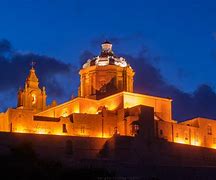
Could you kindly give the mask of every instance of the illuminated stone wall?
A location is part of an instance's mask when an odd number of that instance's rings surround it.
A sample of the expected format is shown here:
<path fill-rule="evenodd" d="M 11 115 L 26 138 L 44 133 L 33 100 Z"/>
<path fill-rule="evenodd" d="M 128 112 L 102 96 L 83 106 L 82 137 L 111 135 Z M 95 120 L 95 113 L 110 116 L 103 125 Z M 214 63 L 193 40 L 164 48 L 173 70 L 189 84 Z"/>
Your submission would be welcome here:
<path fill-rule="evenodd" d="M 9 123 L 8 125 L 9 129 L 8 130 L 12 132 L 32 132 L 34 131 L 34 127 L 33 116 L 35 113 L 34 111 L 22 109 L 9 109 L 7 113 L 8 119 L 9 119 Z"/>
<path fill-rule="evenodd" d="M 124 108 L 135 107 L 133 106 L 142 105 L 149 106 L 154 108 L 154 110 L 158 117 L 165 121 L 167 121 L 171 122 L 172 120 L 172 109 L 171 105 L 172 100 L 170 99 L 157 97 L 144 95 L 135 93 L 124 93 Z"/>
<path fill-rule="evenodd" d="M 8 131 L 25 133 L 48 134 L 93 137 L 110 137 L 115 133 L 128 136 L 134 136 L 132 126 L 133 122 L 140 120 L 140 113 L 139 106 L 141 105 L 153 107 L 155 116 L 154 122 L 156 122 L 155 131 L 155 136 L 166 141 L 184 144 L 214 148 L 216 148 L 216 122 L 212 120 L 201 118 L 192 119 L 181 123 L 177 123 L 171 119 L 171 100 L 167 99 L 149 96 L 134 93 L 123 92 L 98 100 L 83 98 L 77 98 L 63 104 L 51 108 L 36 114 L 35 111 L 17 108 L 18 109 L 10 109 L 5 113 L 0 113 L 0 131 Z"/>
<path fill-rule="evenodd" d="M 4 113 L 0 113 L 0 131 L 4 131 L 8 132 L 10 129 L 9 130 L 10 126 L 9 128 L 10 122 L 8 114 L 8 111 Z"/>
<path fill-rule="evenodd" d="M 64 103 L 57 105 L 54 100 L 50 105 L 46 105 L 46 94 L 45 87 L 39 89 L 39 81 L 32 66 L 29 75 L 26 80 L 24 88 L 19 90 L 17 108 L 10 108 L 4 113 L 0 113 L 0 131 L 40 134 L 48 134 L 91 137 L 111 137 L 115 134 L 127 136 L 136 136 L 139 132 L 143 134 L 149 131 L 148 138 L 158 138 L 170 142 L 199 146 L 214 148 L 216 149 L 216 121 L 202 118 L 197 118 L 183 122 L 178 123 L 172 119 L 172 100 L 168 98 L 164 98 L 135 93 L 133 93 L 133 78 L 135 73 L 131 67 L 124 58 L 115 56 L 112 50 L 112 44 L 105 41 L 102 45 L 102 50 L 100 55 L 92 59 L 87 60 L 80 71 L 80 84 L 78 97 Z M 146 127 L 143 127 L 143 122 Z M 141 131 L 138 130 L 142 127 Z"/>
<path fill-rule="evenodd" d="M 118 92 L 123 91 L 133 92 L 133 79 L 134 73 L 131 67 L 127 66 L 128 67 L 123 67 L 112 65 L 109 65 L 105 66 L 91 66 L 87 68 L 83 69 L 80 70 L 80 96 L 95 99 L 99 99 L 102 97 L 104 97 Z"/>
<path fill-rule="evenodd" d="M 212 148 L 216 148 L 216 122 L 213 120 L 202 118 L 194 118 L 196 119 L 189 120 L 178 124 L 176 123 L 169 123 L 162 121 L 157 121 L 158 125 L 158 131 L 157 133 L 159 138 L 165 139 L 168 141 L 177 143 L 186 144 L 197 146 L 207 147 Z"/>

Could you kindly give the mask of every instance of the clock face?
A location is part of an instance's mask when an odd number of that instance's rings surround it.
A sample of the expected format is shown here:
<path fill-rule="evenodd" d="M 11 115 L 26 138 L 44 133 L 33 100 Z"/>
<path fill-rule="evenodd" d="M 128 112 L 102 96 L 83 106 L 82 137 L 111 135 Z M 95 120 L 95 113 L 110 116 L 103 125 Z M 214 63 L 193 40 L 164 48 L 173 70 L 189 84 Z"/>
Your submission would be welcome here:
<path fill-rule="evenodd" d="M 33 92 L 32 97 L 32 103 L 33 105 L 36 104 L 36 100 L 37 100 L 36 96 Z"/>

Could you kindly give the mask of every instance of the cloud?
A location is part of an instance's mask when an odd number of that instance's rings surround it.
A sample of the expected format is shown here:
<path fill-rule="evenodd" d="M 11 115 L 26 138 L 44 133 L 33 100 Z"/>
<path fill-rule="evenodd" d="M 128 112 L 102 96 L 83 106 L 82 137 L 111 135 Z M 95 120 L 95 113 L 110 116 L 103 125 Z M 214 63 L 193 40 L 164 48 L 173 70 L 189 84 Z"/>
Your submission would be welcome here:
<path fill-rule="evenodd" d="M 157 96 L 164 97 L 171 97 L 173 100 L 173 115 L 174 119 L 182 121 L 183 120 L 190 119 L 196 117 L 204 117 L 209 118 L 216 119 L 216 113 L 215 109 L 216 105 L 216 94 L 212 87 L 206 84 L 202 84 L 192 93 L 186 93 L 176 87 L 169 84 L 169 82 L 165 81 L 160 72 L 160 70 L 151 64 L 151 61 L 148 56 L 145 56 L 145 53 L 141 53 L 136 57 L 128 55 L 123 55 L 131 65 L 135 72 L 134 83 L 135 81 L 135 91 L 141 93 Z"/>
<path fill-rule="evenodd" d="M 2 56 L 6 53 L 10 53 L 12 51 L 12 47 L 11 43 L 7 40 L 5 39 L 1 39 L 0 42 L 0 55 Z"/>
<path fill-rule="evenodd" d="M 9 106 L 16 105 L 16 93 L 19 87 L 23 87 L 26 78 L 29 72 L 30 66 L 32 60 L 36 62 L 36 72 L 39 78 L 41 86 L 45 86 L 47 90 L 48 100 L 56 99 L 60 101 L 67 100 L 71 97 L 72 94 L 76 94 L 79 81 L 78 69 L 74 66 L 70 64 L 67 64 L 57 59 L 51 57 L 39 55 L 34 53 L 29 53 L 25 54 L 14 51 L 10 42 L 6 40 L 0 40 L 0 75 L 1 79 L 0 84 L 0 110 L 5 109 Z M 202 84 L 191 94 L 185 92 L 169 84 L 162 76 L 159 69 L 153 64 L 155 62 L 152 56 L 149 56 L 148 48 L 143 48 L 137 56 L 126 54 L 121 55 L 125 57 L 135 71 L 135 92 L 143 93 L 156 96 L 165 97 L 171 97 L 173 100 L 173 115 L 174 119 L 182 121 L 188 119 L 200 116 L 209 118 L 216 119 L 216 113 L 215 109 L 216 105 L 216 94 L 213 88 L 207 84 Z M 91 58 L 95 55 L 89 51 L 84 51 L 80 57 L 80 65 L 87 61 L 87 59 Z M 126 39 L 116 38 L 119 42 L 128 40 Z M 184 78 L 188 77 L 183 73 Z M 182 72 L 180 74 L 182 77 Z"/>
<path fill-rule="evenodd" d="M 24 87 L 25 80 L 29 73 L 31 61 L 36 61 L 36 73 L 38 77 L 40 82 L 39 86 L 44 86 L 46 87 L 49 100 L 54 99 L 61 100 L 66 99 L 73 89 L 71 82 L 74 72 L 77 71 L 76 67 L 71 65 L 72 64 L 67 64 L 57 59 L 51 57 L 39 55 L 34 53 L 29 53 L 25 54 L 16 52 L 12 52 L 12 47 L 9 41 L 5 40 L 0 40 L 0 75 L 1 79 L 0 84 L 0 93 L 7 96 L 6 91 L 11 90 L 17 91 L 19 87 Z M 6 97 L 3 98 L 0 98 L 0 101 L 6 104 L 10 104 L 4 100 Z M 16 99 L 16 94 L 14 94 L 12 99 Z M 10 56 L 5 56 L 5 54 L 10 54 Z M 65 85 L 67 82 L 67 86 Z M 15 101 L 14 104 L 15 106 Z"/>
<path fill-rule="evenodd" d="M 160 69 L 158 69 L 156 65 L 160 60 L 160 56 L 152 56 L 152 55 L 147 47 L 143 47 L 140 51 L 137 56 L 132 55 L 128 54 L 123 54 L 119 55 L 126 58 L 127 62 L 131 65 L 135 72 L 134 83 L 134 91 L 140 93 L 156 96 L 168 98 L 173 98 L 172 106 L 173 105 L 172 113 L 173 111 L 173 119 L 180 121 L 191 119 L 195 117 L 204 117 L 214 119 L 216 119 L 216 113 L 215 109 L 216 105 L 216 94 L 212 87 L 207 84 L 202 84 L 192 93 L 187 93 L 180 89 L 174 86 L 167 82 L 161 74 Z M 80 63 L 82 64 L 94 56 L 91 52 L 86 50 L 82 54 L 80 57 Z M 132 40 L 136 37 L 132 37 L 116 38 L 108 38 L 115 46 L 115 43 L 123 43 L 128 40 Z M 100 45 L 104 40 L 102 36 L 91 41 L 92 47 Z M 179 69 L 178 74 L 178 79 L 187 78 L 189 72 L 185 72 L 183 69 Z"/>
<path fill-rule="evenodd" d="M 7 110 L 7 108 L 11 107 L 15 107 L 13 106 L 16 105 L 17 101 L 16 103 L 14 100 L 16 97 L 17 92 L 13 89 L 8 89 L 7 91 L 3 92 L 0 93 L 0 112 L 3 112 Z"/>
<path fill-rule="evenodd" d="M 90 51 L 86 50 L 82 52 L 82 55 L 81 53 L 79 60 L 80 66 L 81 68 L 83 64 L 87 62 L 87 60 L 92 58 L 96 56 Z"/>

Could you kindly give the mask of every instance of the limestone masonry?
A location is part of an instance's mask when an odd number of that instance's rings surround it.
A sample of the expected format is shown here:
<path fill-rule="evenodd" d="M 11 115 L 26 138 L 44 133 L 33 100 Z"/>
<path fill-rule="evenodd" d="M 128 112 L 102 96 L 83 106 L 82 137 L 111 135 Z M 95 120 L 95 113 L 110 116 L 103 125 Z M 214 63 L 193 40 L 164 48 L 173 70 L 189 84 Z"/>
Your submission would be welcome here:
<path fill-rule="evenodd" d="M 83 66 L 80 71 L 80 86 L 78 90 L 78 97 L 59 105 L 54 101 L 49 105 L 46 104 L 47 97 L 45 87 L 40 89 L 38 79 L 34 67 L 31 68 L 23 89 L 18 89 L 17 108 L 10 108 L 5 112 L 0 113 L 0 131 L 6 132 L 19 133 L 44 134 L 90 137 L 109 138 L 114 135 L 123 136 L 129 136 L 133 137 L 141 134 L 144 141 L 150 139 L 162 139 L 169 142 L 186 144 L 211 148 L 216 148 L 216 121 L 209 119 L 199 117 L 179 123 L 172 119 L 172 100 L 167 98 L 162 98 L 141 94 L 133 93 L 133 78 L 135 74 L 132 68 L 123 57 L 117 57 L 112 50 L 112 44 L 106 41 L 102 45 L 102 50 L 99 56 L 88 60 Z"/>

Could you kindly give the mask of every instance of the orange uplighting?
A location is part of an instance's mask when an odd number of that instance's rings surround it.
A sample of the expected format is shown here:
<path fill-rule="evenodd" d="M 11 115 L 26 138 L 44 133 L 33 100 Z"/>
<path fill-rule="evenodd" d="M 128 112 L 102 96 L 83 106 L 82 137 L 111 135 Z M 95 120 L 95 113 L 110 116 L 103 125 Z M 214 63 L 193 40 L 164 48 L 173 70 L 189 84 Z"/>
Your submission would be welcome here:
<path fill-rule="evenodd" d="M 175 143 L 186 144 L 187 144 L 184 140 L 180 139 L 179 140 L 175 140 Z"/>
<path fill-rule="evenodd" d="M 212 149 L 216 149 L 216 145 L 215 144 L 211 146 Z"/>
<path fill-rule="evenodd" d="M 64 136 L 68 134 L 60 133 L 53 133 L 53 135 L 55 135 Z"/>
<path fill-rule="evenodd" d="M 124 106 L 125 108 L 129 108 L 143 103 L 141 102 L 144 100 L 137 98 L 135 97 L 137 96 L 134 96 L 130 97 L 125 97 Z M 148 103 L 147 101 L 146 103 Z"/>
<path fill-rule="evenodd" d="M 111 105 L 109 105 L 108 109 L 111 110 L 115 110 L 118 106 L 118 104 L 113 102 Z"/>
<path fill-rule="evenodd" d="M 73 113 L 79 113 L 80 111 L 78 106 L 75 106 L 73 110 Z"/>
<path fill-rule="evenodd" d="M 177 138 L 173 141 L 176 143 L 183 144 L 189 144 L 189 142 L 184 140 L 184 138 L 179 138 L 181 137 Z"/>
<path fill-rule="evenodd" d="M 181 139 L 177 139 L 177 138 L 173 141 L 176 143 L 182 144 L 186 144 L 194 146 L 201 146 L 201 144 L 199 140 L 191 140 L 191 143 L 187 142 L 189 141 L 184 141 L 186 140 L 179 138 Z"/>
<path fill-rule="evenodd" d="M 201 141 L 195 140 L 191 142 L 191 145 L 196 146 L 200 146 L 201 145 L 200 142 Z"/>
<path fill-rule="evenodd" d="M 36 130 L 36 134 L 48 134 L 45 129 L 39 128 Z"/>
<path fill-rule="evenodd" d="M 107 134 L 103 134 L 105 135 L 101 136 L 101 138 L 110 138 L 111 136 Z"/>
<path fill-rule="evenodd" d="M 26 129 L 25 131 L 24 127 L 20 126 L 17 126 L 13 131 L 13 132 L 20 133 L 26 133 Z"/>
<path fill-rule="evenodd" d="M 67 110 L 66 108 L 62 110 L 61 116 L 63 117 L 67 117 L 68 115 L 68 108 Z"/>
<path fill-rule="evenodd" d="M 101 138 L 110 138 L 111 136 L 112 135 L 104 134 L 102 136 L 102 133 L 98 133 L 96 136 L 96 137 Z"/>
<path fill-rule="evenodd" d="M 92 114 L 96 114 L 97 113 L 97 109 L 94 107 L 89 107 L 88 109 L 88 113 Z"/>
<path fill-rule="evenodd" d="M 13 132 L 20 133 L 27 133 L 23 130 L 18 129 L 20 130 L 16 130 Z"/>

